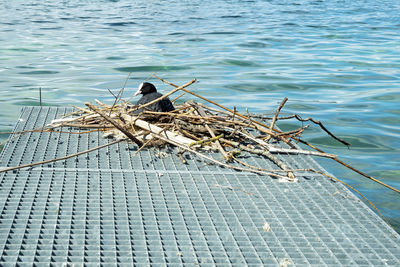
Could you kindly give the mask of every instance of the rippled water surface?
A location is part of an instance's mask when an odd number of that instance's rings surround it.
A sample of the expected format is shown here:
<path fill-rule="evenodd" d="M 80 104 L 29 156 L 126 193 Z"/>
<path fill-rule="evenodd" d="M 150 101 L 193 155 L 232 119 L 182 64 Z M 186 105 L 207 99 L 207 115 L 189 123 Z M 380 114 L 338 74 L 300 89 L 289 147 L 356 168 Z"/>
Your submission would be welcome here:
<path fill-rule="evenodd" d="M 113 100 L 107 89 L 120 89 L 131 71 L 128 88 L 133 88 L 155 73 L 177 84 L 182 84 L 196 77 L 200 81 L 190 88 L 223 104 L 243 111 L 247 107 L 252 112 L 273 113 L 284 96 L 290 98 L 283 111 L 288 114 L 296 113 L 323 121 L 329 129 L 352 144 L 350 150 L 330 139 L 315 127 L 305 132 L 305 138 L 327 152 L 340 154 L 341 159 L 395 187 L 400 189 L 400 86 L 400 0 L 319 0 L 223 1 L 219 0 L 187 1 L 109 1 L 93 0 L 49 1 L 16 0 L 0 2 L 0 132 L 11 131 L 18 117 L 21 105 L 38 105 L 38 89 L 42 87 L 44 104 L 57 106 L 78 105 L 96 98 L 106 101 Z M 328 161 L 320 161 L 329 171 L 358 189 L 377 205 L 396 229 L 400 230 L 400 200 L 399 195 Z M 164 92 L 171 89 L 156 80 L 151 80 Z M 281 128 L 294 127 L 294 122 L 281 122 Z M 0 135 L 0 141 L 5 141 L 8 135 Z"/>

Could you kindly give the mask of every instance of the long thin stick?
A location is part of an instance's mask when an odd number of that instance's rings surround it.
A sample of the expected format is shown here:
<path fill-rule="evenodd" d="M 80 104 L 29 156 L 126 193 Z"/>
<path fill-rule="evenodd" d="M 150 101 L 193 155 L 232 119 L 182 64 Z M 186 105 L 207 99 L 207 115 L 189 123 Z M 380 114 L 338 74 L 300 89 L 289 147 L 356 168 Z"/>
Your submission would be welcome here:
<path fill-rule="evenodd" d="M 295 136 L 301 133 L 311 125 L 304 125 L 306 126 L 302 126 L 302 127 L 295 130 L 290 131 L 286 132 L 278 133 L 278 135 L 282 135 L 286 136 L 293 135 Z"/>
<path fill-rule="evenodd" d="M 363 172 L 338 159 L 339 158 L 334 158 L 332 159 L 344 166 L 361 175 L 369 179 L 386 187 L 398 193 L 400 193 L 400 190 L 393 187 L 384 183 L 381 181 Z M 301 139 L 293 138 L 296 140 L 318 151 L 318 152 L 325 153 L 325 152 L 320 149 L 319 149 L 305 141 Z"/>
<path fill-rule="evenodd" d="M 221 139 L 221 141 L 229 144 L 239 148 L 246 151 L 257 154 L 262 155 L 267 157 L 279 167 L 283 170 L 287 172 L 287 174 L 290 179 L 294 179 L 295 177 L 294 173 L 292 172 L 290 167 L 273 155 L 267 150 L 255 149 L 251 149 L 234 141 L 230 141 L 225 139 Z M 248 136 L 241 132 L 238 132 L 247 138 L 253 140 L 251 136 Z"/>
<path fill-rule="evenodd" d="M 110 123 L 109 125 L 93 124 L 80 124 L 68 123 L 64 123 L 66 124 L 62 124 L 61 127 L 66 127 L 83 128 L 89 128 L 106 129 L 113 128 L 113 127 Z"/>
<path fill-rule="evenodd" d="M 147 145 L 154 139 L 152 138 L 151 138 L 145 142 L 138 150 L 136 150 L 132 156 L 133 157 L 134 157 Z"/>
<path fill-rule="evenodd" d="M 269 152 L 272 153 L 278 153 L 297 154 L 301 154 L 315 156 L 330 158 L 336 158 L 337 156 L 333 154 L 324 153 L 305 150 L 291 149 L 277 148 L 273 146 L 269 147 Z M 248 152 L 260 155 L 268 156 L 268 152 L 266 150 L 260 149 L 253 149 L 243 145 L 238 142 L 232 141 L 222 138 L 220 140 L 225 143 L 235 147 L 237 147 Z"/>
<path fill-rule="evenodd" d="M 58 158 L 44 161 L 27 164 L 25 164 L 17 166 L 0 169 L 0 173 L 9 171 L 23 168 L 28 167 L 30 167 L 38 165 L 45 164 L 57 161 L 64 160 L 77 156 L 84 154 L 103 148 L 117 143 L 121 141 L 122 140 L 117 140 L 100 146 L 83 151 L 73 154 Z"/>
<path fill-rule="evenodd" d="M 95 106 L 87 102 L 84 104 L 89 107 L 89 108 L 97 113 L 105 119 L 112 124 L 119 130 L 127 136 L 127 137 L 133 141 L 140 147 L 143 145 L 141 140 L 140 140 L 134 136 L 128 131 L 120 124 L 116 121 L 114 120 L 103 112 L 95 107 Z"/>
<path fill-rule="evenodd" d="M 127 77 L 122 88 L 119 91 L 116 97 L 115 98 L 113 105 L 111 107 L 109 115 L 110 116 L 112 111 L 114 107 L 122 96 L 126 85 L 128 81 L 131 74 L 131 72 L 130 72 Z M 113 93 L 112 94 L 115 96 Z"/>
<path fill-rule="evenodd" d="M 269 150 L 269 152 L 274 153 L 280 153 L 295 154 L 299 154 L 315 156 L 324 157 L 333 159 L 337 158 L 337 155 L 326 153 L 317 152 L 313 151 L 296 149 L 288 149 L 282 148 L 270 147 Z"/>
<path fill-rule="evenodd" d="M 180 98 L 184 95 L 185 95 L 185 93 L 181 93 L 181 94 L 172 100 L 171 101 L 173 104 Z"/>
<path fill-rule="evenodd" d="M 302 119 L 299 115 L 295 114 L 294 117 L 298 120 L 302 122 L 310 121 L 314 123 L 315 124 L 319 125 L 322 130 L 323 130 L 329 135 L 336 140 L 349 147 L 351 144 L 337 137 L 332 133 L 319 121 L 317 121 L 311 118 L 310 117 L 306 119 Z"/>
<path fill-rule="evenodd" d="M 357 193 L 368 202 L 370 206 L 374 208 L 387 224 L 390 225 L 390 224 L 383 215 L 377 207 L 363 195 L 363 194 L 353 187 L 337 178 L 328 174 L 312 169 L 306 169 L 306 171 L 310 171 L 330 178 L 338 182 L 339 182 L 348 187 Z"/>

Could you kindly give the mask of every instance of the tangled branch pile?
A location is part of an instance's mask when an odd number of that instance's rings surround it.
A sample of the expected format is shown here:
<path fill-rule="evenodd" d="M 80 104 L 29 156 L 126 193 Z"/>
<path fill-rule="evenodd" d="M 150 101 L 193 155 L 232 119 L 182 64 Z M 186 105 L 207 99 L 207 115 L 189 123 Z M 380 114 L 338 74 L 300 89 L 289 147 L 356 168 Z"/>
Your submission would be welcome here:
<path fill-rule="evenodd" d="M 300 141 L 299 137 L 307 126 L 288 132 L 280 132 L 275 126 L 279 113 L 287 99 L 285 98 L 272 118 L 255 118 L 232 110 L 190 91 L 185 88 L 195 82 L 195 79 L 182 86 L 177 86 L 160 78 L 164 82 L 172 85 L 176 88 L 156 100 L 139 107 L 117 97 L 113 105 L 107 105 L 96 100 L 97 105 L 85 103 L 88 108 L 78 108 L 78 111 L 66 118 L 54 120 L 48 127 L 52 129 L 65 126 L 83 128 L 98 128 L 105 131 L 105 136 L 112 136 L 116 139 L 129 139 L 139 146 L 137 152 L 146 147 L 169 144 L 179 148 L 178 155 L 184 164 L 186 160 L 181 154 L 189 152 L 214 163 L 233 169 L 248 171 L 271 176 L 290 181 L 296 181 L 294 172 L 306 170 L 293 170 L 273 154 L 279 153 L 292 154 L 305 154 L 333 158 L 337 156 L 317 151 L 301 150 L 291 143 Z M 179 91 L 191 94 L 218 107 L 215 108 L 192 100 L 179 105 L 175 105 L 175 110 L 168 112 L 155 112 L 145 109 L 150 105 Z M 250 165 L 240 160 L 240 156 L 243 152 L 261 155 L 274 162 L 278 169 L 268 170 Z M 220 152 L 222 160 L 217 160 L 204 152 L 212 150 Z M 284 144 L 288 148 L 283 148 L 270 144 L 274 141 Z M 332 136 L 342 142 L 328 131 L 318 122 L 312 121 L 318 124 Z M 264 123 L 263 119 L 269 119 L 269 125 Z M 139 109 L 144 111 L 138 114 L 134 113 Z M 293 116 L 289 118 L 297 118 Z"/>
<path fill-rule="evenodd" d="M 271 176 L 281 180 L 293 182 L 298 180 L 294 174 L 298 172 L 311 172 L 321 174 L 347 186 L 356 192 L 363 198 L 383 217 L 379 210 L 364 196 L 357 190 L 339 179 L 328 174 L 312 169 L 293 169 L 275 155 L 278 154 L 300 154 L 311 155 L 329 158 L 359 174 L 400 194 L 399 190 L 339 160 L 336 155 L 326 153 L 301 139 L 301 135 L 309 124 L 289 132 L 283 132 L 275 127 L 276 120 L 295 119 L 302 122 L 311 122 L 317 125 L 333 138 L 347 146 L 351 145 L 332 134 L 322 123 L 311 118 L 303 119 L 297 115 L 283 117 L 278 115 L 288 99 L 283 99 L 272 118 L 244 115 L 186 89 L 195 79 L 179 87 L 154 75 L 162 81 L 176 87 L 162 97 L 143 105 L 133 105 L 128 101 L 121 99 L 123 89 L 115 96 L 115 102 L 111 105 L 107 105 L 96 100 L 97 105 L 86 103 L 87 108 L 76 107 L 77 111 L 55 121 L 43 128 L 11 133 L 13 137 L 30 132 L 47 132 L 58 131 L 59 127 L 74 127 L 80 129 L 96 128 L 95 131 L 105 131 L 104 137 L 111 136 L 116 140 L 109 143 L 70 155 L 57 158 L 0 169 L 0 173 L 49 163 L 74 157 L 129 139 L 138 145 L 135 155 L 145 147 L 158 146 L 168 144 L 178 148 L 177 154 L 185 164 L 183 153 L 192 153 L 210 162 L 229 168 Z M 151 105 L 179 91 L 184 91 L 174 101 L 186 93 L 209 103 L 207 104 L 190 101 L 175 106 L 175 110 L 168 112 L 154 112 L 146 109 Z M 253 154 L 268 158 L 278 167 L 274 169 L 265 169 L 250 165 L 240 159 L 243 154 Z M 222 159 L 218 160 L 210 156 L 209 150 L 219 151 Z M 295 142 L 304 144 L 314 150 L 303 150 L 294 145 Z M 78 132 L 86 133 L 91 131 Z"/>

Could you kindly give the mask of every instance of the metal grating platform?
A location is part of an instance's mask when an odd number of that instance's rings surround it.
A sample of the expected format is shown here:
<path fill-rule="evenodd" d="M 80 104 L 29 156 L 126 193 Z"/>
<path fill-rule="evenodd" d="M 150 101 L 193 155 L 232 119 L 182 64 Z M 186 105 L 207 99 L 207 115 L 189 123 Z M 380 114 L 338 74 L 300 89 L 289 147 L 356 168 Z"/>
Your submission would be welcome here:
<path fill-rule="evenodd" d="M 208 164 L 194 157 L 189 157 L 187 165 L 182 164 L 176 155 L 157 155 L 158 150 L 145 150 L 132 158 L 136 145 L 120 143 L 75 158 L 27 169 L 18 170 L 0 174 L 0 266 L 31 265 L 41 266 L 65 264 L 115 266 L 304 266 L 347 266 L 352 265 L 375 266 L 400 266 L 400 237 L 356 197 L 340 184 L 335 183 L 320 175 L 305 174 L 297 183 L 282 183 L 269 177 L 233 171 Z M 81 134 L 31 132 L 11 139 L 6 145 L 0 156 L 0 168 L 64 156 L 106 143 L 99 133 Z M 15 131 L 38 128 L 72 110 L 67 108 L 50 108 L 28 107 L 23 109 Z M 321 169 L 311 158 L 300 156 L 281 157 L 292 167 Z M 262 157 L 248 157 L 248 163 L 272 169 L 272 163 Z M 270 232 L 263 229 L 264 223 L 270 224 Z"/>

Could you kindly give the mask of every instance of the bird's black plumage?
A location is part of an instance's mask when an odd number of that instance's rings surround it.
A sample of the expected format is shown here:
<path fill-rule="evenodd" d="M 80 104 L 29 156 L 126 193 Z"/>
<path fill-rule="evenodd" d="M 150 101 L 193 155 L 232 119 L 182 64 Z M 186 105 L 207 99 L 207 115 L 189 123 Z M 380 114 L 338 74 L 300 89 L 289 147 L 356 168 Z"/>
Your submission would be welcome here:
<path fill-rule="evenodd" d="M 138 100 L 136 104 L 138 105 L 142 105 L 154 100 L 162 96 L 162 94 L 158 93 L 155 86 L 153 84 L 145 82 L 140 85 L 135 95 L 142 94 L 143 96 Z M 174 110 L 174 107 L 172 103 L 169 99 L 170 98 L 165 98 L 153 104 L 152 104 L 144 109 L 149 110 L 150 110 L 158 112 L 168 112 Z M 134 113 L 139 113 L 143 111 L 143 109 L 139 109 Z"/>

